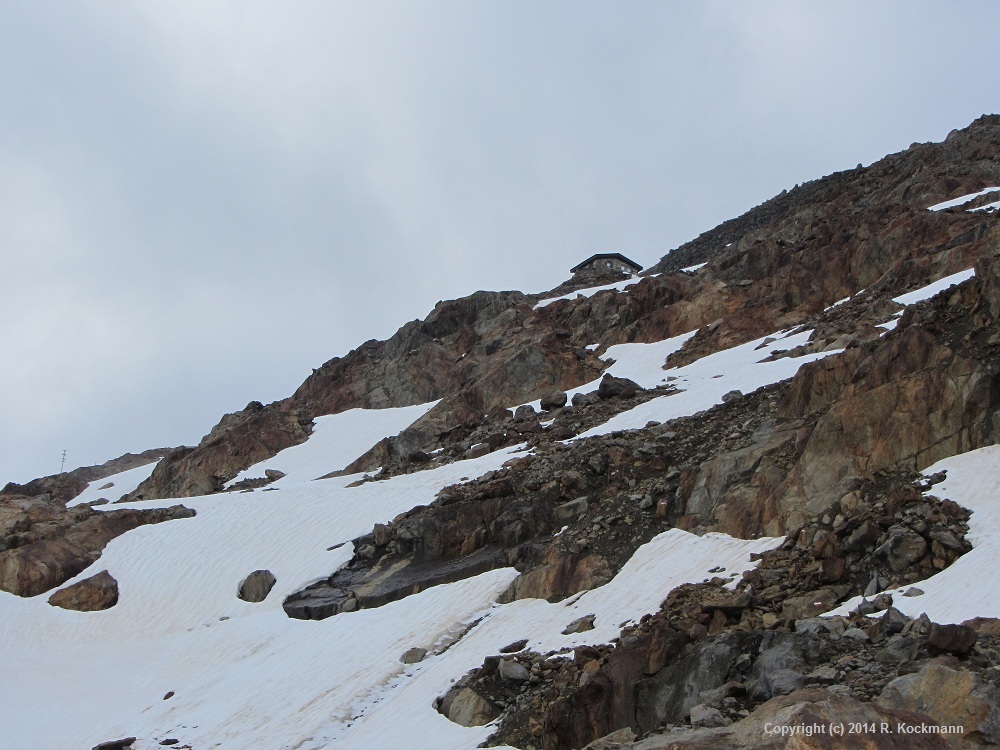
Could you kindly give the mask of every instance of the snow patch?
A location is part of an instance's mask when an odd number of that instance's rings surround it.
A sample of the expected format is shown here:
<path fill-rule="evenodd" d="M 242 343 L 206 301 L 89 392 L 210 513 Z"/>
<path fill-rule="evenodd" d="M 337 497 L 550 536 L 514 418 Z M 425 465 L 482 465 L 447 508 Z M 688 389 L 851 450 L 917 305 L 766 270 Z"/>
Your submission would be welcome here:
<path fill-rule="evenodd" d="M 831 310 L 849 301 L 852 297 L 851 295 L 840 300 L 825 308 L 824 308 L 823 312 Z"/>
<path fill-rule="evenodd" d="M 938 211 L 959 206 L 969 202 L 977 197 L 993 191 L 1000 191 L 1000 187 L 989 187 L 977 192 L 968 194 L 952 199 L 938 203 L 928 207 L 927 210 L 934 211 Z"/>
<path fill-rule="evenodd" d="M 990 203 L 980 207 L 972 209 L 969 209 L 969 212 L 990 212 L 1000 210 L 1000 201 Z"/>
<path fill-rule="evenodd" d="M 133 491 L 150 476 L 159 460 L 155 460 L 148 464 L 118 473 L 90 483 L 81 494 L 67 503 L 67 508 L 96 501 L 103 498 L 113 502 L 124 495 Z M 111 487 L 103 489 L 108 483 L 112 483 Z"/>
<path fill-rule="evenodd" d="M 663 341 L 647 344 L 633 343 L 610 346 L 601 357 L 602 360 L 613 362 L 598 379 L 566 391 L 569 399 L 579 393 L 589 393 L 597 389 L 604 374 L 631 379 L 642 387 L 648 389 L 667 382 L 667 374 L 663 369 L 666 358 L 680 349 L 697 331 L 692 331 Z M 540 399 L 528 403 L 535 411 L 540 411 Z"/>
<path fill-rule="evenodd" d="M 383 409 L 353 409 L 336 414 L 317 417 L 314 421 L 314 429 L 306 442 L 283 450 L 272 458 L 258 463 L 239 473 L 226 487 L 247 478 L 263 477 L 266 469 L 283 471 L 287 475 L 268 486 L 287 487 L 296 483 L 311 481 L 334 471 L 341 470 L 385 437 L 396 435 L 432 409 L 439 401 L 412 406 Z"/>
<path fill-rule="evenodd" d="M 605 434 L 613 431 L 642 428 L 650 421 L 665 422 L 672 419 L 691 415 L 721 403 L 723 395 L 735 389 L 747 394 L 763 386 L 791 378 L 802 365 L 837 353 L 843 350 L 832 350 L 795 357 L 785 357 L 770 361 L 762 361 L 777 351 L 793 349 L 807 343 L 812 330 L 789 335 L 781 332 L 703 357 L 690 364 L 666 370 L 660 369 L 657 374 L 661 382 L 669 382 L 682 392 L 653 399 L 615 416 L 608 421 L 581 434 L 579 438 Z M 767 338 L 777 339 L 764 345 Z M 640 382 L 646 389 L 652 386 Z"/>
<path fill-rule="evenodd" d="M 947 276 L 918 289 L 894 298 L 893 301 L 903 305 L 911 305 L 928 299 L 940 292 L 975 276 L 975 268 L 970 268 Z"/>
<path fill-rule="evenodd" d="M 600 292 L 610 290 L 621 291 L 642 281 L 641 277 L 634 275 L 632 277 L 610 284 L 577 290 L 558 297 L 543 299 L 536 304 L 533 309 L 540 309 L 560 300 L 571 300 L 579 297 L 588 298 Z"/>

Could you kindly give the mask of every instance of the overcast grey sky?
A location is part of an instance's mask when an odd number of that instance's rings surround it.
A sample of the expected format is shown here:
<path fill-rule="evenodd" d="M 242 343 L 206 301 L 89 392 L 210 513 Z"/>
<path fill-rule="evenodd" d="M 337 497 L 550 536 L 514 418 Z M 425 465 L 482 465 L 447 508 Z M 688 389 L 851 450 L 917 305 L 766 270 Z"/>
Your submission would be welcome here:
<path fill-rule="evenodd" d="M 939 140 L 983 113 L 1000 111 L 996 31 L 1000 26 L 1000 5 L 992 2 L 412 2 L 25 2 L 0 3 L 0 484 L 55 472 L 66 448 L 69 468 L 156 446 L 196 443 L 226 411 L 285 397 L 320 363 L 427 313 L 436 301 L 486 289 L 548 290 L 568 276 L 568 268 L 595 251 L 619 251 L 648 266 L 672 248 L 794 184 L 904 149 L 913 141 Z"/>

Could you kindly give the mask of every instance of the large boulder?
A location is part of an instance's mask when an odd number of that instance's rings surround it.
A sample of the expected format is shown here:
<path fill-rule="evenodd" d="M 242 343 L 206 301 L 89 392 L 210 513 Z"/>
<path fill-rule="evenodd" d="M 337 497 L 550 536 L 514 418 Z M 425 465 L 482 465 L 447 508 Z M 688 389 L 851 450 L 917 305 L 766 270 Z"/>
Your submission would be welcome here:
<path fill-rule="evenodd" d="M 119 593 L 117 580 L 106 570 L 52 594 L 48 601 L 50 605 L 77 611 L 97 611 L 109 609 L 118 603 Z"/>
<path fill-rule="evenodd" d="M 566 393 L 562 391 L 558 391 L 545 395 L 540 400 L 540 408 L 544 411 L 550 411 L 564 407 L 567 403 L 568 397 Z"/>
<path fill-rule="evenodd" d="M 276 582 L 276 578 L 270 570 L 256 570 L 249 575 L 241 582 L 238 593 L 238 598 L 247 602 L 256 603 L 264 601 Z"/>
<path fill-rule="evenodd" d="M 929 663 L 918 672 L 901 676 L 887 684 L 877 700 L 879 706 L 923 713 L 942 725 L 962 726 L 964 739 L 1000 745 L 1000 690 L 995 685 L 983 681 L 975 673 L 954 669 L 939 663 Z"/>
<path fill-rule="evenodd" d="M 597 394 L 601 399 L 620 398 L 630 398 L 636 395 L 643 388 L 630 379 L 614 377 L 609 374 L 605 374 L 602 379 L 598 388 Z"/>
<path fill-rule="evenodd" d="M 751 647 L 752 637 L 744 633 L 730 632 L 724 634 L 714 641 L 689 650 L 679 656 L 653 676 L 639 681 L 636 686 L 636 727 L 643 732 L 654 730 L 665 723 L 677 724 L 686 721 L 692 708 L 702 702 L 701 695 L 706 692 L 717 689 L 727 682 L 737 659 Z"/>
<path fill-rule="evenodd" d="M 456 686 L 445 695 L 437 700 L 437 710 L 452 721 L 462 726 L 470 727 L 486 725 L 500 714 L 500 710 L 497 706 L 468 687 L 462 687 Z"/>
<path fill-rule="evenodd" d="M 928 646 L 939 651 L 963 655 L 971 651 L 978 638 L 976 631 L 970 626 L 963 624 L 943 624 L 932 623 L 928 636 Z"/>

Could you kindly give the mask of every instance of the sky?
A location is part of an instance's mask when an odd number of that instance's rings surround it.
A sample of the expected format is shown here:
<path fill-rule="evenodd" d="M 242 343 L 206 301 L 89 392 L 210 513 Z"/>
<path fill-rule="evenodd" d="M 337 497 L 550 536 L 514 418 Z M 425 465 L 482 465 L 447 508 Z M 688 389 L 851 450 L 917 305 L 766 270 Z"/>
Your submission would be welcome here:
<path fill-rule="evenodd" d="M 63 449 L 68 469 L 155 447 L 197 443 L 226 412 L 286 397 L 319 364 L 426 315 L 436 302 L 484 289 L 548 290 L 569 276 L 569 268 L 594 252 L 620 252 L 647 266 L 690 238 L 794 185 L 928 141 L 937 141 L 984 113 L 1000 112 L 995 35 L 1000 15 L 997 3 L 853 2 L 368 2 L 217 0 L 140 3 L 0 2 L 0 484 L 58 472 Z"/>

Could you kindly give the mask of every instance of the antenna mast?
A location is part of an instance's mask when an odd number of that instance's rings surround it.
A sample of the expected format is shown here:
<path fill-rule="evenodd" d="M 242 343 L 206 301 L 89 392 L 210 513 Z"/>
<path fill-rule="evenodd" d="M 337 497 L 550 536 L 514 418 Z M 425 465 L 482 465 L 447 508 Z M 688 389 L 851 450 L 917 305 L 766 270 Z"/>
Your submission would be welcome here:
<path fill-rule="evenodd" d="M 60 474 L 64 473 L 64 468 L 66 459 L 67 451 L 65 448 L 62 452 L 62 457 L 61 461 Z"/>

